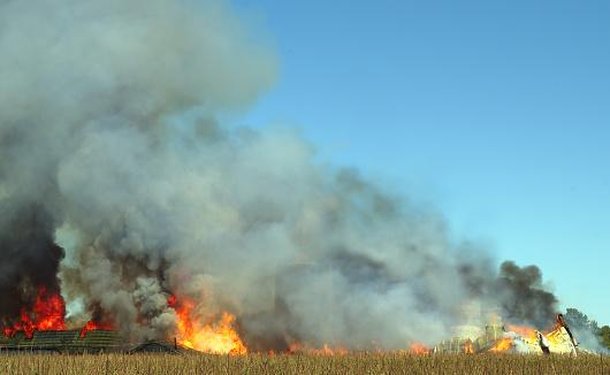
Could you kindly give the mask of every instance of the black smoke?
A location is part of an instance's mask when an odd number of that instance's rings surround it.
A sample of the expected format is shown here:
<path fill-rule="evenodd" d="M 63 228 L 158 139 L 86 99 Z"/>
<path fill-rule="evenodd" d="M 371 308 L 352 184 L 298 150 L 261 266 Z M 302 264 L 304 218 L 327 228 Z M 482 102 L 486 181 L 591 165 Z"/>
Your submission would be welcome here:
<path fill-rule="evenodd" d="M 510 321 L 521 323 L 529 323 L 538 327 L 547 328 L 553 321 L 557 308 L 557 299 L 554 294 L 546 289 L 543 284 L 543 279 L 541 270 L 535 265 L 520 267 L 511 261 L 506 261 L 500 265 L 500 272 L 494 287 L 497 294 L 501 297 L 500 303 L 506 318 Z"/>
<path fill-rule="evenodd" d="M 58 274 L 60 263 L 64 255 L 64 250 L 54 242 L 54 234 L 55 228 L 52 218 L 41 205 L 34 203 L 17 204 L 9 201 L 0 203 L 0 253 L 2 257 L 0 264 L 0 316 L 0 322 L 5 325 L 9 325 L 20 317 L 21 310 L 30 311 L 40 288 L 44 287 L 48 293 L 59 293 L 60 289 Z"/>

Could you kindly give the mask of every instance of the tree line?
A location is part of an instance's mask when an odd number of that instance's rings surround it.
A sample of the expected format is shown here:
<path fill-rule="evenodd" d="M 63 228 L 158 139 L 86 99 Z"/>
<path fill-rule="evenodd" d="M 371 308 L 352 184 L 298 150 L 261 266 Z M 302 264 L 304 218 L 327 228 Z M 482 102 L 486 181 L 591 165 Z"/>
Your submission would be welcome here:
<path fill-rule="evenodd" d="M 596 321 L 591 319 L 585 314 L 574 308 L 568 308 L 565 313 L 564 317 L 569 327 L 574 331 L 587 331 L 592 333 L 598 338 L 601 345 L 610 350 L 610 325 L 603 325 L 601 328 Z"/>

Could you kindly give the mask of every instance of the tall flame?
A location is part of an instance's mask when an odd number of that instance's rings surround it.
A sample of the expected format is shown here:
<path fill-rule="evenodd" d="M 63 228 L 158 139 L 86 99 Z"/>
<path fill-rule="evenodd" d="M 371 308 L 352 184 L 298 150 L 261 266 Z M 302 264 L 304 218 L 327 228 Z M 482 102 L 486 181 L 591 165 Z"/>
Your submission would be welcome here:
<path fill-rule="evenodd" d="M 197 313 L 195 301 L 182 297 L 179 299 L 173 295 L 168 298 L 168 305 L 175 309 L 178 318 L 177 325 L 177 337 L 180 344 L 186 347 L 199 351 L 214 354 L 226 354 L 239 355 L 248 353 L 245 345 L 234 328 L 235 316 L 227 312 L 223 312 L 217 321 L 212 321 L 202 322 L 202 318 Z"/>
<path fill-rule="evenodd" d="M 12 336 L 17 332 L 24 332 L 25 336 L 29 338 L 33 337 L 34 331 L 61 330 L 65 330 L 65 303 L 62 297 L 59 293 L 51 293 L 43 286 L 38 288 L 35 300 L 30 310 L 25 307 L 21 308 L 19 320 L 15 322 L 12 326 L 5 326 L 3 330 L 4 336 Z"/>

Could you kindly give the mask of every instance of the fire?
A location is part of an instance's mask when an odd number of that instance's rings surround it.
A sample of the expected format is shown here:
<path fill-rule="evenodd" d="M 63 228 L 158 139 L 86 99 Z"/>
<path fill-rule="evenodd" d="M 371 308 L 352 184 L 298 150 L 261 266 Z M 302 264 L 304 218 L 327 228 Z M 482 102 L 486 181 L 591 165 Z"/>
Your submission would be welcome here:
<path fill-rule="evenodd" d="M 514 332 L 516 333 L 524 338 L 532 340 L 536 340 L 536 330 L 533 328 L 525 326 L 509 325 L 506 327 L 508 332 L 509 331 Z"/>
<path fill-rule="evenodd" d="M 464 344 L 463 350 L 465 354 L 474 354 L 475 352 L 475 350 L 473 342 L 471 340 L 467 340 Z"/>
<path fill-rule="evenodd" d="M 52 293 L 47 291 L 46 287 L 42 286 L 37 291 L 36 297 L 30 312 L 26 307 L 22 307 L 19 320 L 12 325 L 2 329 L 5 336 L 12 336 L 17 332 L 24 332 L 25 336 L 29 338 L 33 337 L 34 331 L 61 330 L 65 330 L 65 303 L 62 297 L 59 293 Z"/>
<path fill-rule="evenodd" d="M 80 338 L 84 338 L 88 332 L 98 330 L 113 330 L 114 328 L 113 326 L 109 324 L 105 324 L 91 320 L 89 320 L 81 330 L 80 333 Z"/>
<path fill-rule="evenodd" d="M 411 344 L 409 350 L 411 354 L 420 355 L 426 355 L 430 353 L 430 349 L 426 346 L 424 344 L 415 342 L 416 343 Z"/>
<path fill-rule="evenodd" d="M 512 349 L 513 347 L 513 339 L 509 338 L 501 338 L 490 350 L 490 352 L 498 353 L 499 352 L 506 352 Z"/>
<path fill-rule="evenodd" d="M 178 317 L 177 326 L 177 334 L 179 343 L 186 347 L 203 352 L 214 354 L 224 354 L 241 355 L 247 353 L 247 349 L 238 334 L 234 328 L 235 316 L 227 312 L 223 312 L 219 321 L 202 323 L 196 311 L 196 302 L 187 298 L 182 298 L 179 300 L 174 296 L 168 297 L 168 305 L 174 308 Z"/>
<path fill-rule="evenodd" d="M 304 353 L 312 355 L 323 356 L 348 355 L 349 350 L 341 346 L 334 347 L 330 345 L 326 344 L 319 348 L 310 347 L 302 344 L 298 342 L 294 342 L 289 345 L 288 353 Z"/>

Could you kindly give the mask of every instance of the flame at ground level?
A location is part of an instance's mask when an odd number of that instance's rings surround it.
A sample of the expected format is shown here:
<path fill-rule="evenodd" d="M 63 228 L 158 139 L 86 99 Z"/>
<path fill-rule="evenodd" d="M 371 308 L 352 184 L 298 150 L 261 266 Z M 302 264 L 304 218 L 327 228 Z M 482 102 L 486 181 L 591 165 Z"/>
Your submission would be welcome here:
<path fill-rule="evenodd" d="M 58 293 L 49 292 L 46 287 L 42 286 L 37 289 L 34 302 L 30 308 L 22 307 L 20 313 L 19 319 L 3 327 L 2 331 L 5 336 L 12 336 L 17 332 L 24 332 L 26 337 L 31 338 L 35 331 L 62 330 L 66 330 L 65 319 L 65 303 L 62 296 Z"/>
<path fill-rule="evenodd" d="M 187 298 L 181 298 L 179 299 L 174 296 L 170 296 L 168 300 L 168 305 L 174 308 L 178 317 L 177 326 L 177 338 L 179 343 L 188 348 L 207 353 L 216 354 L 226 354 L 239 355 L 247 353 L 247 349 L 234 327 L 235 321 L 235 316 L 227 312 L 222 313 L 219 320 L 211 322 L 202 323 L 200 318 L 197 313 L 195 302 Z"/>
<path fill-rule="evenodd" d="M 319 348 L 315 347 L 311 347 L 298 342 L 294 342 L 289 345 L 288 352 L 289 354 L 303 353 L 312 355 L 323 356 L 346 355 L 350 352 L 347 348 L 340 346 L 333 346 L 326 344 Z"/>
<path fill-rule="evenodd" d="M 499 340 L 498 340 L 494 346 L 490 349 L 490 352 L 498 353 L 502 352 L 506 352 L 512 349 L 513 347 L 513 339 L 511 338 L 503 338 Z"/>
<path fill-rule="evenodd" d="M 405 345 L 409 353 L 417 355 L 452 352 L 453 353 L 511 352 L 526 353 L 576 353 L 580 350 L 577 343 L 563 319 L 559 315 L 557 324 L 552 330 L 542 333 L 531 327 L 510 325 L 505 326 L 499 325 L 487 326 L 484 334 L 476 338 L 458 337 L 439 344 L 432 349 L 416 342 L 410 346 Z M 174 332 L 166 332 L 165 340 L 174 336 L 182 346 L 202 352 L 214 354 L 230 354 L 235 355 L 248 353 L 248 349 L 238 332 L 236 316 L 226 311 L 215 315 L 209 315 L 203 305 L 194 299 L 169 295 L 166 305 L 175 310 L 177 319 Z M 16 317 L 0 317 L 0 332 L 9 338 L 14 336 L 21 331 L 26 338 L 31 339 L 36 331 L 66 331 L 65 312 L 65 303 L 59 292 L 51 292 L 43 286 L 36 289 L 32 300 L 27 306 L 23 306 Z M 317 355 L 345 355 L 352 351 L 346 347 L 323 344 L 315 346 L 295 342 L 289 346 L 287 353 L 305 353 Z M 80 337 L 84 338 L 88 332 L 98 330 L 113 330 L 115 326 L 95 321 L 88 321 L 80 332 Z"/>
<path fill-rule="evenodd" d="M 80 337 L 83 338 L 87 335 L 87 333 L 92 331 L 99 330 L 114 330 L 114 326 L 109 324 L 105 324 L 91 320 L 89 320 L 81 330 L 80 333 Z"/>
<path fill-rule="evenodd" d="M 411 344 L 409 350 L 410 353 L 416 355 L 425 355 L 430 354 L 431 350 L 425 345 L 424 344 L 415 342 L 416 343 Z"/>
<path fill-rule="evenodd" d="M 178 324 L 184 328 L 189 327 L 189 328 L 180 332 L 181 344 L 189 348 L 208 353 L 219 354 L 247 354 L 247 349 L 233 327 L 235 317 L 225 311 L 218 322 L 202 326 L 196 323 L 186 324 Z"/>

